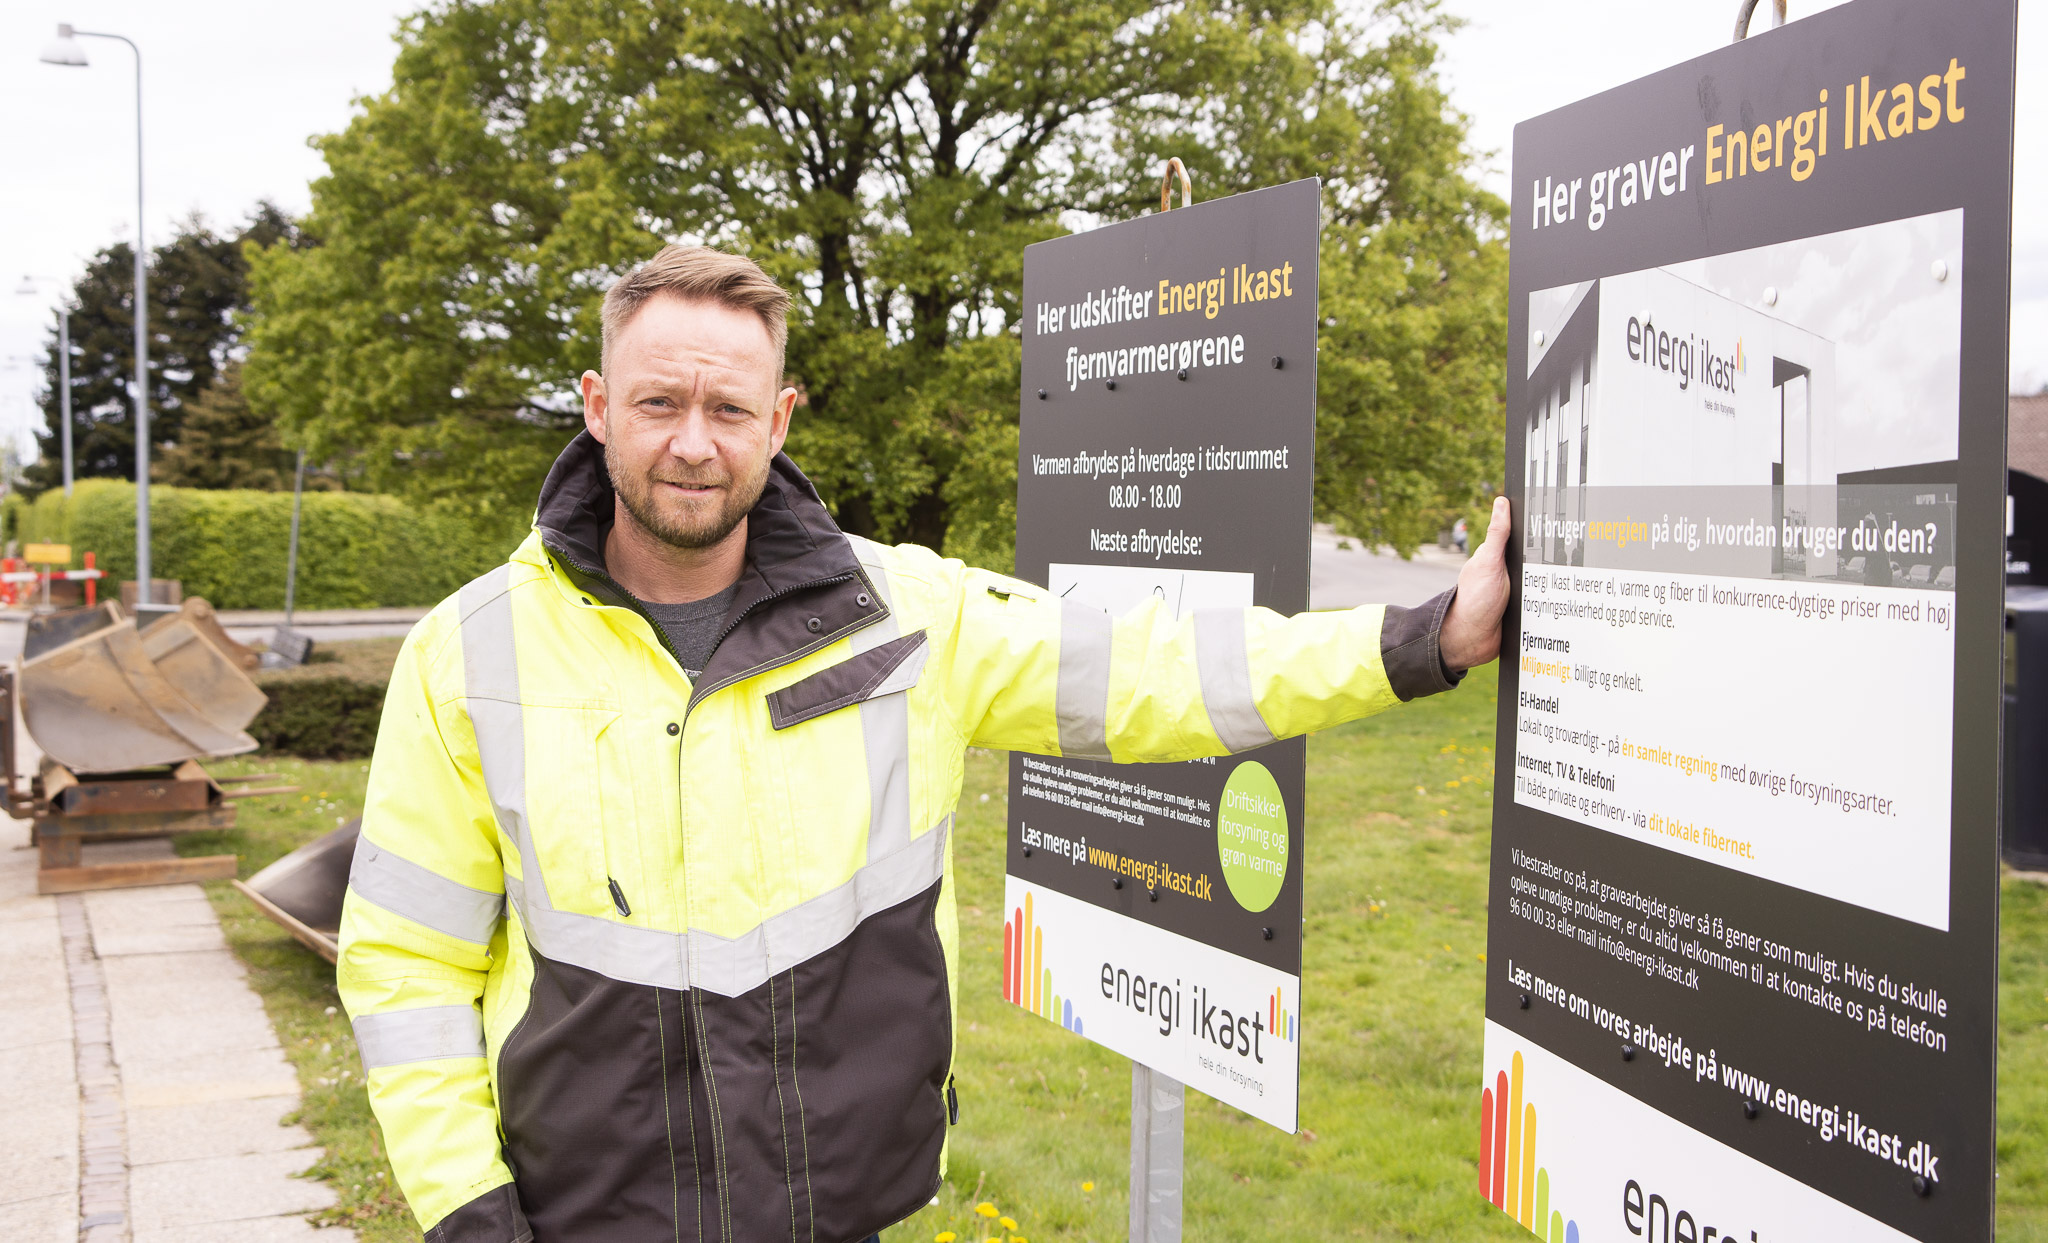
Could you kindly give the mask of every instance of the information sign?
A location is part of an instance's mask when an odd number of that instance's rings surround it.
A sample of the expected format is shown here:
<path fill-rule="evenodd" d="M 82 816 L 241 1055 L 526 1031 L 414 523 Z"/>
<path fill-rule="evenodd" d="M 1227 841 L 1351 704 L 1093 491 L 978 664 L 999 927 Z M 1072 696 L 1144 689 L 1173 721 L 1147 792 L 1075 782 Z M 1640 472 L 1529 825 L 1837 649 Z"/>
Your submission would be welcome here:
<path fill-rule="evenodd" d="M 1480 1190 L 1539 1237 L 1561 1240 L 1989 1239 L 1993 1185 L 1998 785 L 2014 16 L 2011 0 L 1857 0 L 1522 124 L 1514 140 L 1507 455 L 1517 589 L 1502 661 L 1481 1119 Z"/>
<path fill-rule="evenodd" d="M 1159 213 L 1026 248 L 1016 571 L 1077 607 L 1189 624 L 1199 610 L 1259 605 L 1292 614 L 1307 607 L 1313 469 L 1319 196 L 1313 179 Z M 1300 996 L 1304 749 L 1298 738 L 1211 761 L 1136 764 L 1017 755 L 1012 758 L 1006 892 L 1005 997 L 1046 1018 L 1290 1132 L 1296 1123 Z"/>

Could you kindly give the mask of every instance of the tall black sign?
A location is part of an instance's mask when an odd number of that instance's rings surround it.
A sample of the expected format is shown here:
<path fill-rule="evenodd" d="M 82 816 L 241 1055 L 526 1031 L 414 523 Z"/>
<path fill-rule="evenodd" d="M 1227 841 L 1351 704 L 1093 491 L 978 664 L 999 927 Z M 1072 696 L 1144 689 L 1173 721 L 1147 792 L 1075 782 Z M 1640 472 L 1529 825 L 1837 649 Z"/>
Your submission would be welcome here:
<path fill-rule="evenodd" d="M 1318 182 L 1304 181 L 1153 215 L 1033 246 L 1025 254 L 1017 573 L 1068 601 L 1189 637 L 1201 609 L 1262 606 L 1290 614 L 1306 607 L 1312 494 L 1319 214 Z M 1021 1005 L 1286 1129 L 1294 1129 L 1298 1038 L 1304 748 L 1298 739 L 1206 762 L 1121 764 L 1082 758 L 1012 758 L 1006 995 Z M 1151 708 L 1103 685 L 1114 717 L 1143 735 Z M 1231 1015 L 1224 1030 L 1195 1016 Z"/>
<path fill-rule="evenodd" d="M 2014 10 L 2011 0 L 1858 0 L 1522 124 L 1514 143 L 1506 446 L 1517 584 L 1501 678 L 1482 1135 L 1481 1189 L 1545 1238 L 1989 1238 L 1994 1168 L 1997 845 Z"/>

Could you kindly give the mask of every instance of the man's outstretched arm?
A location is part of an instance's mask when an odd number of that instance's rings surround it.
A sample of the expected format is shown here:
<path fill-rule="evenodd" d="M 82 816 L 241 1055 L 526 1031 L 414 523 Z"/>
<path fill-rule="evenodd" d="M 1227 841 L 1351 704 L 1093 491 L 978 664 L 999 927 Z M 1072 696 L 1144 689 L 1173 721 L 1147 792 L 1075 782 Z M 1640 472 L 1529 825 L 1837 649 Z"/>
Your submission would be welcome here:
<path fill-rule="evenodd" d="M 977 745 L 1121 762 L 1164 762 L 1237 752 L 1359 718 L 1421 695 L 1451 688 L 1467 669 L 1497 656 L 1509 585 L 1505 567 L 1507 506 L 1498 500 L 1485 540 L 1461 573 L 1458 587 L 1414 610 L 1372 605 L 1341 612 L 1308 612 L 1287 618 L 1263 608 L 1206 610 L 1176 619 L 1161 601 L 1148 601 L 1121 617 L 1050 596 L 1044 589 L 973 569 L 957 571 L 958 620 L 950 635 L 933 637 L 942 647 L 950 700 L 959 715 L 962 734 Z"/>

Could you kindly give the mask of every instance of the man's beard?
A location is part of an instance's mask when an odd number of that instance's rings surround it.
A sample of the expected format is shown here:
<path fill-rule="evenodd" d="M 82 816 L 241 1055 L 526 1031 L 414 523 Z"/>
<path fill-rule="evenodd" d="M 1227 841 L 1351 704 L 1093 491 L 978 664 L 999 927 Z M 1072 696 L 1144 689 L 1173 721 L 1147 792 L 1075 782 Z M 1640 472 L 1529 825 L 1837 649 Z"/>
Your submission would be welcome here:
<path fill-rule="evenodd" d="M 679 549 L 694 550 L 715 546 L 727 538 L 746 517 L 764 492 L 770 466 L 765 460 L 752 478 L 739 481 L 720 470 L 691 471 L 669 462 L 665 473 L 636 475 L 623 467 L 613 441 L 605 444 L 605 464 L 616 492 L 634 521 L 662 542 Z M 720 487 L 726 502 L 721 509 L 711 515 L 666 513 L 655 502 L 661 486 L 668 483 Z"/>

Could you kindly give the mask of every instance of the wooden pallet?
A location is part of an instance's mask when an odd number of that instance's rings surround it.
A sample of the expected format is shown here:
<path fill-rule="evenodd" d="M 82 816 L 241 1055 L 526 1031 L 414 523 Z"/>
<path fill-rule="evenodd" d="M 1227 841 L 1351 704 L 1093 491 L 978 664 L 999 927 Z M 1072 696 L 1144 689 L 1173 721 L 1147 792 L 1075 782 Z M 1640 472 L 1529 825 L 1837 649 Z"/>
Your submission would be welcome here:
<path fill-rule="evenodd" d="M 187 833 L 219 831 L 234 827 L 237 809 L 198 764 L 188 761 L 168 771 L 98 776 L 84 782 L 62 766 L 47 765 L 35 784 L 32 812 L 34 837 L 39 853 L 38 892 L 53 893 L 233 878 L 239 859 L 233 854 L 86 864 L 82 847 L 91 844 L 167 838 Z"/>

